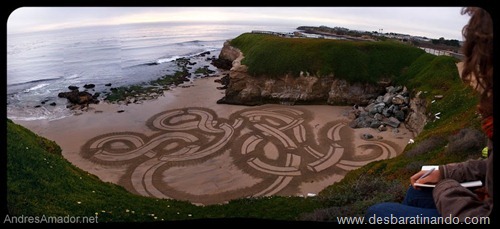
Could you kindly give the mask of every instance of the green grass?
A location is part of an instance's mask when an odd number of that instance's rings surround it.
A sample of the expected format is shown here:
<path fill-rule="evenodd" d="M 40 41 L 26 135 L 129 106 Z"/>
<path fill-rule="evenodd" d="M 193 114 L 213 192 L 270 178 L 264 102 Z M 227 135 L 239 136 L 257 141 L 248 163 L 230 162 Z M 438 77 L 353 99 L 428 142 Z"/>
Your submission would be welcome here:
<path fill-rule="evenodd" d="M 476 112 L 476 106 L 479 102 L 477 94 L 468 86 L 463 83 L 459 77 L 459 73 L 455 64 L 456 60 L 454 58 L 446 56 L 435 56 L 428 54 L 424 54 L 415 63 L 410 66 L 408 70 L 397 82 L 398 84 L 407 85 L 408 88 L 414 89 L 414 92 L 422 91 L 421 97 L 426 99 L 428 113 L 433 115 L 439 112 L 439 119 L 429 122 L 424 128 L 424 132 L 420 133 L 417 139 L 424 139 L 433 136 L 446 136 L 459 130 L 467 127 L 471 127 L 479 128 L 480 122 L 478 115 Z M 443 99 L 435 99 L 434 95 L 444 95 Z"/>
<path fill-rule="evenodd" d="M 378 71 L 380 75 L 390 75 L 398 85 L 406 85 L 414 94 L 419 91 L 423 91 L 422 96 L 427 101 L 429 114 L 441 112 L 441 119 L 429 122 L 415 140 L 414 144 L 408 146 L 401 155 L 391 159 L 373 162 L 358 169 L 348 172 L 344 179 L 326 188 L 315 198 L 285 197 L 270 197 L 238 199 L 222 205 L 197 206 L 181 201 L 149 198 L 135 195 L 114 184 L 104 182 L 92 175 L 74 166 L 62 157 L 60 147 L 55 144 L 10 121 L 7 121 L 7 206 L 11 215 L 84 216 L 94 216 L 97 212 L 100 222 L 118 221 L 127 222 L 165 221 L 216 218 L 249 218 L 291 220 L 304 219 L 311 220 L 334 220 L 336 216 L 350 216 L 363 215 L 367 207 L 380 201 L 401 201 L 409 182 L 409 177 L 424 164 L 439 164 L 466 160 L 465 154 L 445 154 L 445 143 L 436 144 L 426 152 L 409 157 L 404 153 L 428 139 L 438 137 L 445 139 L 465 128 L 480 129 L 479 118 L 476 113 L 477 95 L 459 80 L 455 64 L 455 59 L 443 56 L 437 57 L 427 54 L 422 54 L 409 47 L 392 43 L 382 43 L 381 46 L 363 43 L 347 42 L 344 48 L 336 47 L 337 41 L 298 39 L 289 39 L 285 41 L 266 36 L 243 35 L 232 41 L 242 49 L 247 57 L 252 57 L 251 53 L 266 53 L 265 47 L 293 55 L 274 53 L 274 57 L 297 59 L 297 63 L 312 61 L 301 55 L 294 55 L 289 49 L 297 51 L 309 50 L 294 42 L 303 42 L 306 47 L 322 47 L 326 50 L 348 51 L 350 55 L 345 60 L 337 59 L 342 63 L 342 71 L 332 65 L 322 67 L 323 62 L 313 61 L 317 65 L 301 65 L 309 67 L 308 71 L 334 71 L 348 75 L 354 72 L 366 72 L 364 76 L 372 71 Z M 277 74 L 285 68 L 268 65 L 264 70 Z M 286 61 L 268 57 L 268 61 L 288 66 Z M 355 64 L 356 68 L 367 68 L 358 70 L 352 67 L 343 67 L 354 60 L 363 62 Z M 371 61 L 380 61 L 387 67 L 380 66 L 378 70 Z M 443 99 L 432 101 L 437 94 L 444 95 Z M 330 58 L 335 58 L 335 54 L 322 53 Z M 262 61 L 248 59 L 254 63 L 262 65 Z M 269 40 L 271 46 L 260 40 Z M 402 51 L 395 51 L 396 47 L 401 47 Z M 392 61 L 399 66 L 392 67 Z M 375 55 L 381 58 L 374 58 L 369 55 Z M 383 51 L 384 47 L 392 51 Z M 255 70 L 252 64 L 250 68 Z"/>
<path fill-rule="evenodd" d="M 278 76 L 288 74 L 297 77 L 301 72 L 308 72 L 312 75 L 321 76 L 332 76 L 352 82 L 376 82 L 382 79 L 393 79 L 401 74 L 402 70 L 413 62 L 425 52 L 420 49 L 404 44 L 390 41 L 378 42 L 370 42 L 335 40 L 306 38 L 282 38 L 270 35 L 245 33 L 231 40 L 231 45 L 240 49 L 244 55 L 243 64 L 247 65 L 250 74 L 258 75 Z"/>

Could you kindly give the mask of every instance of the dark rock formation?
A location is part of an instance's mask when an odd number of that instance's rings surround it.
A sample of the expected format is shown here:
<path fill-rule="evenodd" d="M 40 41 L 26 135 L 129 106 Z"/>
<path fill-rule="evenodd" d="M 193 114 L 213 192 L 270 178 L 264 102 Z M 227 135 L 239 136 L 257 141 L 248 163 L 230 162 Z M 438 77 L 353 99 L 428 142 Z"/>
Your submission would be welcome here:
<path fill-rule="evenodd" d="M 349 125 L 353 128 L 364 128 L 369 127 L 383 131 L 387 129 L 383 127 L 389 126 L 397 129 L 404 120 L 405 120 L 409 110 L 409 95 L 406 87 L 398 86 L 396 87 L 390 86 L 386 88 L 386 94 L 379 96 L 364 108 L 356 106 L 351 112 L 355 118 Z"/>
<path fill-rule="evenodd" d="M 95 97 L 91 94 L 85 91 L 80 92 L 79 90 L 73 90 L 69 92 L 62 92 L 58 94 L 58 97 L 63 98 L 67 98 L 70 103 L 80 105 L 87 105 L 92 103 L 96 104 L 100 102 L 97 100 L 97 96 Z"/>
<path fill-rule="evenodd" d="M 85 84 L 83 87 L 86 89 L 90 89 L 95 88 L 95 85 L 93 84 Z"/>
<path fill-rule="evenodd" d="M 218 68 L 226 70 L 229 70 L 232 66 L 232 61 L 230 61 L 226 59 L 222 59 L 218 58 L 219 59 L 213 59 L 211 63 L 213 65 Z"/>
<path fill-rule="evenodd" d="M 225 75 L 219 79 L 214 80 L 214 82 L 219 83 L 223 85 L 222 87 L 217 87 L 217 89 L 219 89 L 224 90 L 228 88 L 229 82 L 229 75 L 225 74 L 227 75 Z"/>
<path fill-rule="evenodd" d="M 407 114 L 406 122 L 405 122 L 407 127 L 417 133 L 420 133 L 423 129 L 428 120 L 427 115 L 426 117 L 427 104 L 425 99 L 420 97 L 422 92 L 420 91 L 419 91 L 411 98 L 409 103 L 410 105 L 409 109 L 410 111 L 408 115 Z"/>
<path fill-rule="evenodd" d="M 77 86 L 70 85 L 72 86 L 68 86 L 68 89 L 72 91 L 74 90 L 78 90 L 80 88 Z"/>
<path fill-rule="evenodd" d="M 210 51 L 206 51 L 206 52 L 201 53 L 199 56 L 203 57 L 207 55 L 210 55 Z"/>
<path fill-rule="evenodd" d="M 113 84 L 110 83 L 106 83 L 108 84 L 105 84 L 105 86 L 109 87 Z"/>

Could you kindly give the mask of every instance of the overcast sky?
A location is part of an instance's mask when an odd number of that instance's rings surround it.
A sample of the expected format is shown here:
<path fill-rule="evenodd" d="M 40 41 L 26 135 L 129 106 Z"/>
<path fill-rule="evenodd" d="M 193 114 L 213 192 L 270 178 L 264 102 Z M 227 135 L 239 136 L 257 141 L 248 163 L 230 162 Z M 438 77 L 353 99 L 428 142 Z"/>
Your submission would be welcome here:
<path fill-rule="evenodd" d="M 463 40 L 461 33 L 462 28 L 469 20 L 469 15 L 461 15 L 461 7 L 23 7 L 12 12 L 7 23 L 7 34 L 15 33 L 76 27 L 81 26 L 122 24 L 148 22 L 228 22 L 251 22 L 257 25 L 276 24 L 288 24 L 292 26 L 305 25 L 318 26 L 323 25 L 331 27 L 339 26 L 354 30 L 375 31 L 392 32 L 432 38 L 441 38 Z"/>

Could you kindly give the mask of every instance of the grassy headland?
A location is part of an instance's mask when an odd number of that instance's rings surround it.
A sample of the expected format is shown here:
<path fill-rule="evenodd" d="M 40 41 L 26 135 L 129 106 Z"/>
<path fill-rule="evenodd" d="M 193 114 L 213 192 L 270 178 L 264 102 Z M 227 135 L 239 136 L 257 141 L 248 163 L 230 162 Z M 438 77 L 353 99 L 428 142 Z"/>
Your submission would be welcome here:
<path fill-rule="evenodd" d="M 337 78 L 346 80 L 350 82 L 376 82 L 382 79 L 393 79 L 401 75 L 403 69 L 409 65 L 425 52 L 418 48 L 393 41 L 375 42 L 365 42 L 307 38 L 296 39 L 279 37 L 270 35 L 245 33 L 231 40 L 231 45 L 240 49 L 244 55 L 243 64 L 247 65 L 250 74 L 259 75 L 278 76 L 287 74 L 298 76 L 302 70 L 316 76 L 326 76 L 333 75 Z"/>
<path fill-rule="evenodd" d="M 395 43 L 378 42 L 366 43 L 313 39 L 286 39 L 263 35 L 245 34 L 231 41 L 233 45 L 241 49 L 245 56 L 244 62 L 253 74 L 277 75 L 287 71 L 297 75 L 300 71 L 319 72 L 321 76 L 331 74 L 351 80 L 368 82 L 384 77 L 389 77 L 399 85 L 405 85 L 415 94 L 420 90 L 428 105 L 428 112 L 432 115 L 441 111 L 440 119 L 431 120 L 415 140 L 414 144 L 408 145 L 402 154 L 392 159 L 374 162 L 348 173 L 343 180 L 326 188 L 316 197 L 305 198 L 295 197 L 278 197 L 248 198 L 231 201 L 227 204 L 204 206 L 196 206 L 186 202 L 151 198 L 134 195 L 117 185 L 103 182 L 96 177 L 74 166 L 62 157 L 59 146 L 10 121 L 7 121 L 7 205 L 10 215 L 99 216 L 99 222 L 112 221 L 165 221 L 207 218 L 251 218 L 289 220 L 335 220 L 336 216 L 361 216 L 369 205 L 382 201 L 401 201 L 409 182 L 409 176 L 419 170 L 422 164 L 438 164 L 464 160 L 471 157 L 480 157 L 476 145 L 469 147 L 449 147 L 464 142 L 469 142 L 479 128 L 479 119 L 475 107 L 478 101 L 476 94 L 459 80 L 454 58 L 433 56 L 413 47 Z M 443 95 L 442 99 L 436 100 L 433 95 Z M 460 137 L 450 137 L 466 131 Z M 472 138 L 476 142 L 482 143 L 480 138 Z M 311 47 L 319 52 L 311 52 Z M 452 148 L 461 150 L 448 150 Z"/>

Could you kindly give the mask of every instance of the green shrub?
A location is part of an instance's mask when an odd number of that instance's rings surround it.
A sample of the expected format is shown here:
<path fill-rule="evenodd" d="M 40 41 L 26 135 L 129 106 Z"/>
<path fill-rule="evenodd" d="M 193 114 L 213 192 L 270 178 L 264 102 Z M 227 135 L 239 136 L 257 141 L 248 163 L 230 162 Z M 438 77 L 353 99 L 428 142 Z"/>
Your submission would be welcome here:
<path fill-rule="evenodd" d="M 445 138 L 439 137 L 434 137 L 434 136 L 423 140 L 423 141 L 416 143 L 418 145 L 416 145 L 406 152 L 406 156 L 411 157 L 422 154 L 427 153 L 440 148 L 444 146 L 447 142 Z"/>
<path fill-rule="evenodd" d="M 486 135 L 482 132 L 476 129 L 467 128 L 462 129 L 456 134 L 449 137 L 449 143 L 445 154 L 458 154 L 469 155 L 479 157 L 481 154 L 481 150 L 486 146 L 487 140 Z"/>
<path fill-rule="evenodd" d="M 394 201 L 400 201 L 403 199 L 405 191 L 398 181 L 391 181 L 378 176 L 365 174 L 358 177 L 358 179 L 352 179 L 345 183 L 332 193 L 329 195 L 321 195 L 319 200 L 324 202 L 326 206 L 331 206 L 322 209 L 318 209 L 310 213 L 306 213 L 301 215 L 300 219 L 310 221 L 336 221 L 336 217 L 341 216 L 360 216 L 364 215 L 365 209 L 374 204 L 379 202 Z"/>

